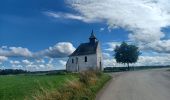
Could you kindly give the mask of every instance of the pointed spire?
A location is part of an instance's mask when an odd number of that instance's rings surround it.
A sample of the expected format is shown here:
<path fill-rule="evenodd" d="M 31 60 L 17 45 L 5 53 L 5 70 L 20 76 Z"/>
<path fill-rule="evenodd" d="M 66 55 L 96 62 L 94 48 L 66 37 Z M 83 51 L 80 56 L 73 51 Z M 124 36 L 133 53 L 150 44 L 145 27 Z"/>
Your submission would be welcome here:
<path fill-rule="evenodd" d="M 92 39 L 92 38 L 96 39 L 96 36 L 94 35 L 93 28 L 91 34 L 90 38 Z"/>
<path fill-rule="evenodd" d="M 93 32 L 93 28 L 92 30 L 92 33 L 90 34 L 95 34 Z"/>
<path fill-rule="evenodd" d="M 91 44 L 97 43 L 96 42 L 97 40 L 95 35 L 94 34 L 93 30 L 92 29 L 91 36 L 89 38 Z"/>

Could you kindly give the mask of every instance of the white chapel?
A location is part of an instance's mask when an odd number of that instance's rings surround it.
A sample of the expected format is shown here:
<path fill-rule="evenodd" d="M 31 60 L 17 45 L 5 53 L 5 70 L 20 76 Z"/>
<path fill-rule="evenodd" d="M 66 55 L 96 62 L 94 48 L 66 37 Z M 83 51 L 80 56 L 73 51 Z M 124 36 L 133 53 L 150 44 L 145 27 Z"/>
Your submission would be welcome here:
<path fill-rule="evenodd" d="M 102 64 L 103 66 L 102 58 L 102 54 L 99 41 L 97 39 L 92 30 L 91 36 L 89 38 L 89 42 L 80 44 L 76 50 L 70 55 L 69 54 L 69 58 L 66 65 L 66 70 L 72 72 L 79 72 L 91 69 L 98 70 L 102 70 Z"/>

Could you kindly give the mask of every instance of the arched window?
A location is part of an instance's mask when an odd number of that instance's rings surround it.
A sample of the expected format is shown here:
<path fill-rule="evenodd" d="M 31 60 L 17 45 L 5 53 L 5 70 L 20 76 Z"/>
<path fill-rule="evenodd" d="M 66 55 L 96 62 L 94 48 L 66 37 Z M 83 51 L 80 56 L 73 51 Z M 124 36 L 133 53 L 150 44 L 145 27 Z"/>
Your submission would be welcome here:
<path fill-rule="evenodd" d="M 87 57 L 85 55 L 85 62 L 87 62 Z"/>
<path fill-rule="evenodd" d="M 72 59 L 72 63 L 74 63 L 74 59 Z"/>

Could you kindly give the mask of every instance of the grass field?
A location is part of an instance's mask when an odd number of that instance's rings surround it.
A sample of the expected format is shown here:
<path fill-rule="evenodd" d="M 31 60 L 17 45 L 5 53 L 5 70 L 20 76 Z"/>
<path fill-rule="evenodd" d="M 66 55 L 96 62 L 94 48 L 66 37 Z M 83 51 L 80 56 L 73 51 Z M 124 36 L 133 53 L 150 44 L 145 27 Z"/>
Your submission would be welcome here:
<path fill-rule="evenodd" d="M 41 91 L 42 88 L 45 89 L 49 90 L 56 89 L 63 85 L 67 80 L 72 80 L 77 78 L 75 77 L 77 76 L 69 74 L 71 75 L 44 75 L 40 76 L 36 75 L 16 75 L 0 76 L 0 100 L 25 100 L 23 99 L 27 98 L 31 99 L 32 98 L 34 94 L 36 94 Z"/>

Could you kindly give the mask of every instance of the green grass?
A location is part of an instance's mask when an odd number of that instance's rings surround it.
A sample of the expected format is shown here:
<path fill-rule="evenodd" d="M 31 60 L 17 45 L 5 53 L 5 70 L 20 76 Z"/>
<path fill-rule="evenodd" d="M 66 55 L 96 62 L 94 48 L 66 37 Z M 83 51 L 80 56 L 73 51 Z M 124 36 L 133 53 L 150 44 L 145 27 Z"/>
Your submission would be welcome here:
<path fill-rule="evenodd" d="M 41 94 L 36 95 L 35 98 L 37 100 L 95 100 L 96 95 L 99 90 L 103 87 L 105 83 L 111 79 L 111 78 L 112 77 L 107 74 L 99 73 L 101 74 L 91 71 L 86 71 L 88 72 L 78 74 L 78 80 L 73 80 L 67 81 L 67 83 L 60 88 L 57 89 L 53 91 L 48 91 L 44 90 Z"/>
<path fill-rule="evenodd" d="M 112 77 L 107 74 L 103 74 L 97 82 L 97 84 L 90 87 L 94 94 L 96 94 L 106 83 L 107 82 L 111 79 L 111 78 Z"/>
<path fill-rule="evenodd" d="M 87 100 L 94 100 L 97 93 L 104 85 L 107 81 L 111 79 L 111 78 L 109 75 L 105 74 L 101 74 L 101 76 L 97 78 L 97 80 L 96 84 L 85 85 L 85 84 L 79 81 L 79 75 L 77 74 L 66 74 L 64 75 L 14 75 L 0 76 L 0 100 L 40 100 L 39 97 L 43 100 L 50 100 L 52 99 L 48 99 L 54 94 L 51 93 L 53 93 L 57 96 L 58 96 L 57 92 L 61 92 L 61 96 L 65 94 L 65 96 L 69 95 L 65 92 L 69 90 L 74 94 L 75 93 L 77 94 L 73 96 L 73 95 L 69 97 L 73 97 L 78 98 L 74 100 L 80 100 L 80 98 L 85 97 L 90 98 Z M 70 84 L 71 80 L 73 82 L 73 86 L 69 86 Z M 69 87 L 67 88 L 68 85 Z M 80 84 L 80 88 L 79 86 Z"/>
<path fill-rule="evenodd" d="M 76 76 L 74 75 L 68 74 L 70 75 L 44 75 L 40 76 L 32 75 L 14 75 L 4 76 L 0 76 L 0 100 L 24 100 L 25 98 L 30 99 L 31 99 L 33 95 L 40 91 L 42 88 L 47 90 L 51 90 L 56 89 L 60 87 L 68 80 L 76 79 Z"/>

